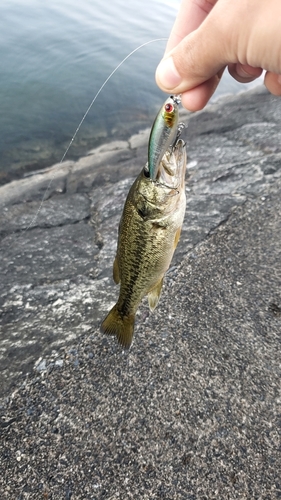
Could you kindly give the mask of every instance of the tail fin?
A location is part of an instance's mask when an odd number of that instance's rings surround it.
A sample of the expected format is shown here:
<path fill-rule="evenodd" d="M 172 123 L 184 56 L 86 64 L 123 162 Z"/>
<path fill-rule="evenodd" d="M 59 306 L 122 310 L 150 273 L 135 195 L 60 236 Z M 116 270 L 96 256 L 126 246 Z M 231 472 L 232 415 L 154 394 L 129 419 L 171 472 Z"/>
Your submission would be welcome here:
<path fill-rule="evenodd" d="M 135 315 L 133 314 L 126 316 L 122 316 L 115 305 L 111 310 L 103 322 L 101 326 L 101 331 L 106 334 L 111 335 L 115 335 L 122 347 L 128 349 L 132 342 L 134 329 Z"/>

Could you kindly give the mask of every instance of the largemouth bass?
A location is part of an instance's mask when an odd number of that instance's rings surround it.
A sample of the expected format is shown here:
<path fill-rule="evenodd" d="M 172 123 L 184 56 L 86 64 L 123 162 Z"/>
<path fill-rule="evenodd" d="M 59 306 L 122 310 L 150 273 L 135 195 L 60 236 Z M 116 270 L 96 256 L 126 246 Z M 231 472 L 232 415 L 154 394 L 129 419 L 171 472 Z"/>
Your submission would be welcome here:
<path fill-rule="evenodd" d="M 103 322 L 101 328 L 104 333 L 116 336 L 120 344 L 125 348 L 129 348 L 133 338 L 136 311 L 143 297 L 147 295 L 150 309 L 153 311 L 157 305 L 161 292 L 164 275 L 169 266 L 179 239 L 186 207 L 185 189 L 186 153 L 184 143 L 180 138 L 173 147 L 167 150 L 160 161 L 155 180 L 151 180 L 147 164 L 143 169 L 133 184 L 128 194 L 119 226 L 118 243 L 117 252 L 113 267 L 113 277 L 116 284 L 120 283 L 120 292 L 118 300 Z"/>

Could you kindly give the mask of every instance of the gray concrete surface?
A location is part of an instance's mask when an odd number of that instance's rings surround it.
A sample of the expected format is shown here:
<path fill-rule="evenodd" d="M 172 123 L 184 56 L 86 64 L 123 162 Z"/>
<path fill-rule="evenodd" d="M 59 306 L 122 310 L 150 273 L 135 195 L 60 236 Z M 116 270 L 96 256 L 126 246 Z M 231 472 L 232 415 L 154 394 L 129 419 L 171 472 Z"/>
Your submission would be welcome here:
<path fill-rule="evenodd" d="M 35 227 L 22 232 L 38 208 L 38 187 L 42 189 L 43 177 L 32 176 L 36 186 L 25 195 L 20 185 L 21 199 L 17 201 L 15 187 L 7 186 L 1 222 L 2 234 L 1 320 L 2 380 L 0 463 L 0 490 L 4 499 L 189 499 L 281 499 L 280 415 L 281 399 L 280 373 L 281 293 L 280 100 L 259 90 L 221 101 L 196 115 L 185 115 L 189 125 L 186 135 L 189 159 L 187 183 L 188 206 L 180 247 L 168 276 L 159 306 L 152 316 L 145 302 L 140 307 L 133 346 L 129 352 L 123 353 L 113 340 L 99 333 L 98 324 L 117 296 L 117 291 L 110 278 L 115 246 L 116 226 L 124 198 L 131 181 L 127 176 L 135 175 L 146 155 L 145 134 L 133 138 L 126 144 L 111 147 L 120 160 L 120 164 L 106 149 L 107 158 L 103 164 L 102 151 L 96 151 L 78 163 L 69 165 L 60 193 L 54 184 Z M 95 155 L 98 166 L 93 168 Z"/>

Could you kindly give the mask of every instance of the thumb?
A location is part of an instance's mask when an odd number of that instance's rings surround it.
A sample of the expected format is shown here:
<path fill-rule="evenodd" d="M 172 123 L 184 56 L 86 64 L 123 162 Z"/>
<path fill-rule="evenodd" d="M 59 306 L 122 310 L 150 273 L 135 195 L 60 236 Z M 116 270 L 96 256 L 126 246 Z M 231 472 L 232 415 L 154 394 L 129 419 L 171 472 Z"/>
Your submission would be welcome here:
<path fill-rule="evenodd" d="M 226 48 L 224 35 L 217 25 L 216 19 L 212 14 L 215 9 L 215 7 L 199 28 L 184 38 L 174 49 L 167 53 L 160 63 L 156 71 L 156 81 L 159 87 L 164 91 L 169 92 L 182 93 L 188 90 L 192 89 L 209 80 L 220 72 L 226 65 L 230 61 L 225 52 Z"/>

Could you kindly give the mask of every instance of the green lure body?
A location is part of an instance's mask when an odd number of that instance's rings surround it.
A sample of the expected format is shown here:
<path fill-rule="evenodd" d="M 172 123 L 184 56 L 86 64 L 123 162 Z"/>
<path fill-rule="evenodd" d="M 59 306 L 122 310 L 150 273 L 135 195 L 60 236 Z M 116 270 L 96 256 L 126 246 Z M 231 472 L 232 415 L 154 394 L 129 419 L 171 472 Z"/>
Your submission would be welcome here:
<path fill-rule="evenodd" d="M 179 115 L 178 107 L 179 99 L 171 95 L 164 103 L 157 115 L 153 124 L 150 135 L 148 146 L 148 166 L 149 176 L 152 181 L 156 179 L 160 164 L 164 154 L 175 141 L 177 135 Z"/>

